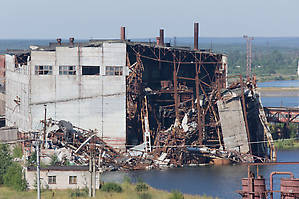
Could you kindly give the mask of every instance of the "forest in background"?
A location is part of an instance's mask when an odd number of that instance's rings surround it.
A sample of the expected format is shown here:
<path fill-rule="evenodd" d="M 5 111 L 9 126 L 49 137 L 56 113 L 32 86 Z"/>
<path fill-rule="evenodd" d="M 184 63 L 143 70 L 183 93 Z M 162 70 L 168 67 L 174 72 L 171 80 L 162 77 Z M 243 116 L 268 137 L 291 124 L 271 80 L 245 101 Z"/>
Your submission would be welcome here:
<path fill-rule="evenodd" d="M 252 42 L 252 73 L 257 75 L 259 81 L 297 79 L 297 71 L 299 56 L 299 38 L 255 38 Z M 241 74 L 245 77 L 246 73 L 246 41 L 242 38 L 200 38 L 199 45 L 201 49 L 212 49 L 212 51 L 228 55 L 228 62 L 229 70 L 228 68 L 229 75 Z M 178 45 L 183 45 L 191 47 L 193 46 L 193 42 L 192 38 L 177 38 L 175 43 Z M 174 42 L 173 38 L 170 42 Z"/>
<path fill-rule="evenodd" d="M 255 73 L 260 81 L 274 80 L 297 79 L 297 66 L 299 58 L 299 38 L 295 37 L 279 37 L 275 38 L 257 37 L 252 42 L 252 72 Z M 228 68 L 229 75 L 241 74 L 245 76 L 246 74 L 246 41 L 242 37 L 236 38 L 205 38 L 199 37 L 199 45 L 200 49 L 205 49 L 207 50 L 212 49 L 213 52 L 228 54 Z M 30 45 L 48 45 L 49 42 L 55 42 L 55 39 L 49 40 L 38 40 L 40 39 L 32 40 L 20 39 L 18 40 L 0 40 L 0 53 L 4 53 L 8 49 L 28 49 Z M 193 37 L 178 37 L 176 38 L 166 38 L 165 41 L 171 43 L 172 46 L 184 46 L 193 48 Z M 132 41 L 155 41 L 153 38 L 149 39 L 143 39 L 132 39 Z M 76 40 L 74 41 L 87 42 L 87 39 Z M 63 42 L 68 42 L 68 39 L 63 39 Z"/>

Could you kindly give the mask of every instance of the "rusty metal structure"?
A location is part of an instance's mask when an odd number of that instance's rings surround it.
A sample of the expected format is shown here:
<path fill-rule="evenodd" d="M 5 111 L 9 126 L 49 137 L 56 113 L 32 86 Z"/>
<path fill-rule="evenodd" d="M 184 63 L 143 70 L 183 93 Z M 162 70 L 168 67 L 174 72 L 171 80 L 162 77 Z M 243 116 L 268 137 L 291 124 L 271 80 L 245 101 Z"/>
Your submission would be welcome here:
<path fill-rule="evenodd" d="M 270 187 L 271 188 L 267 189 L 264 177 L 259 175 L 259 167 L 265 165 L 280 165 L 278 164 L 285 165 L 298 165 L 299 162 L 277 162 L 273 163 L 252 163 L 248 164 L 248 177 L 242 179 L 242 190 L 236 192 L 241 195 L 243 199 L 264 199 L 268 198 L 273 199 L 274 193 L 280 193 L 280 198 L 285 199 L 295 199 L 299 197 L 299 179 L 294 177 L 294 174 L 291 172 L 279 172 L 277 171 L 271 172 L 269 179 L 270 183 Z M 280 178 L 280 190 L 274 190 L 273 185 L 273 180 L 275 175 L 289 175 L 291 178 Z M 251 166 L 256 166 L 256 175 L 251 171 Z"/>
<path fill-rule="evenodd" d="M 129 147 L 146 142 L 146 146 L 152 145 L 153 154 L 161 157 L 165 152 L 168 160 L 175 165 L 191 164 L 210 161 L 207 155 L 202 155 L 201 149 L 206 147 L 210 150 L 219 150 L 223 152 L 230 152 L 239 153 L 238 158 L 232 161 L 238 162 L 265 161 L 275 160 L 275 152 L 272 138 L 266 123 L 263 110 L 255 90 L 255 83 L 248 79 L 245 83 L 240 75 L 232 85 L 227 85 L 227 63 L 225 55 L 198 49 L 198 23 L 194 23 L 194 50 L 174 47 L 164 42 L 164 30 L 160 29 L 160 35 L 157 39 L 157 44 L 147 43 L 137 43 L 127 42 L 127 66 L 131 72 L 127 78 L 127 143 Z M 236 100 L 240 102 L 239 114 L 244 122 L 243 127 L 248 139 L 240 141 L 239 145 L 230 146 L 232 142 L 238 142 L 239 133 L 232 135 L 228 133 L 224 136 L 226 130 L 230 131 L 229 127 L 225 130 L 220 112 L 226 112 L 226 107 L 219 112 L 218 108 Z M 248 145 L 249 150 L 240 148 L 244 145 Z M 271 153 L 266 153 L 269 146 Z M 246 153 L 248 158 L 243 158 Z M 152 151 L 146 149 L 146 153 Z M 228 96 L 229 92 L 233 93 Z"/>
<path fill-rule="evenodd" d="M 281 107 L 264 107 L 264 110 L 266 114 L 267 118 L 269 122 L 278 123 L 299 123 L 299 108 Z"/>
<path fill-rule="evenodd" d="M 109 170 L 119 170 L 169 167 L 178 167 L 186 165 L 197 165 L 205 163 L 224 164 L 232 162 L 236 163 L 251 162 L 264 162 L 275 161 L 275 151 L 273 141 L 267 125 L 265 114 L 258 95 L 255 91 L 255 82 L 250 80 L 243 80 L 242 76 L 234 76 L 234 83 L 228 84 L 227 67 L 227 59 L 226 55 L 212 52 L 208 50 L 200 50 L 198 46 L 198 23 L 194 23 L 194 49 L 179 47 L 173 47 L 165 41 L 164 32 L 161 28 L 156 43 L 146 42 L 133 42 L 125 38 L 125 27 L 121 27 L 121 39 L 113 42 L 121 42 L 126 44 L 126 63 L 128 70 L 126 81 L 126 151 L 119 151 L 110 146 L 97 136 L 96 130 L 87 130 L 72 126 L 71 122 L 63 121 L 57 121 L 44 117 L 43 141 L 51 143 L 54 147 L 59 149 L 66 148 L 72 156 L 74 164 L 88 164 L 90 158 L 96 159 L 96 164 Z"/>

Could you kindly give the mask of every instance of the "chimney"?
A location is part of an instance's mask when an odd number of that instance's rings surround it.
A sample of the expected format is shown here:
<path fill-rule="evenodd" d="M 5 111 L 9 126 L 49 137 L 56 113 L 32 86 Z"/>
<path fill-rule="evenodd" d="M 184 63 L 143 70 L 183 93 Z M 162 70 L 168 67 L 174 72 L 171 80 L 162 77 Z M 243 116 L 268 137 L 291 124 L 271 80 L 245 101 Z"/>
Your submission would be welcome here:
<path fill-rule="evenodd" d="M 125 35 L 125 27 L 122 26 L 121 29 L 121 33 L 120 37 L 122 41 L 125 41 L 126 40 Z"/>
<path fill-rule="evenodd" d="M 198 50 L 198 38 L 199 24 L 198 23 L 194 23 L 194 50 Z"/>
<path fill-rule="evenodd" d="M 160 45 L 163 46 L 164 46 L 164 29 L 160 29 Z"/>
<path fill-rule="evenodd" d="M 160 45 L 160 37 L 156 37 L 156 44 L 159 45 Z"/>
<path fill-rule="evenodd" d="M 62 39 L 61 38 L 57 38 L 56 40 L 59 46 L 60 44 L 61 46 Z"/>
<path fill-rule="evenodd" d="M 69 43 L 72 45 L 74 45 L 74 38 L 72 37 L 69 38 Z"/>

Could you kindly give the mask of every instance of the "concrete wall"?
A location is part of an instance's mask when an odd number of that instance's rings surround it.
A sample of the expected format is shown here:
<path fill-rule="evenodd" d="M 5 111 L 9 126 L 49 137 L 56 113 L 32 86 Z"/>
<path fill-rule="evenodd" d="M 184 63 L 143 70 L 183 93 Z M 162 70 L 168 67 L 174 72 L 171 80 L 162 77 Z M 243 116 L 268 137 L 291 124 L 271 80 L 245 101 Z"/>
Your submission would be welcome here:
<path fill-rule="evenodd" d="M 0 115 L 5 115 L 5 99 L 6 97 L 4 93 L 0 93 Z"/>
<path fill-rule="evenodd" d="M 248 141 L 243 114 L 240 98 L 234 98 L 234 94 L 228 94 L 223 98 L 230 98 L 229 100 L 225 101 L 220 101 L 222 100 L 217 101 L 218 110 L 219 112 L 220 122 L 222 130 L 224 146 L 226 150 L 233 150 L 238 151 L 242 153 L 247 153 L 249 150 L 249 146 Z"/>
<path fill-rule="evenodd" d="M 8 143 L 15 142 L 17 141 L 18 135 L 17 137 L 18 129 L 14 127 L 2 127 L 4 128 L 0 128 L 0 142 Z"/>
<path fill-rule="evenodd" d="M 10 101 L 8 113 L 8 120 L 11 120 L 10 125 L 14 124 L 27 131 L 41 129 L 42 127 L 40 122 L 44 117 L 44 104 L 47 104 L 47 118 L 52 118 L 56 120 L 65 120 L 69 121 L 75 126 L 87 129 L 98 129 L 99 135 L 104 137 L 109 143 L 123 148 L 126 141 L 126 76 L 105 76 L 105 66 L 122 66 L 126 70 L 126 43 L 105 43 L 100 47 L 57 47 L 55 51 L 32 51 L 30 65 L 30 76 L 21 76 L 10 71 L 7 77 L 9 89 L 13 89 L 21 86 L 23 90 L 9 91 L 8 101 Z M 14 107 L 13 100 L 16 96 L 20 95 L 24 96 L 26 92 L 30 98 L 26 108 L 30 114 L 29 117 L 26 113 L 13 111 Z M 35 65 L 51 65 L 53 68 L 53 75 L 35 75 Z M 100 75 L 82 75 L 82 66 L 100 66 Z M 76 66 L 76 75 L 59 75 L 59 66 Z M 23 84 L 19 81 L 25 79 Z M 125 70 L 122 74 L 126 74 Z"/>
<path fill-rule="evenodd" d="M 0 55 L 0 84 L 3 85 L 4 85 L 5 81 L 5 55 Z"/>
<path fill-rule="evenodd" d="M 49 189 L 76 189 L 78 189 L 76 188 L 82 189 L 89 186 L 90 182 L 90 175 L 89 171 L 66 171 L 46 170 L 41 170 L 40 173 L 41 180 L 41 184 L 42 188 L 46 188 L 48 185 Z M 26 180 L 28 184 L 28 188 L 31 189 L 35 189 L 36 187 L 36 171 L 26 171 L 25 176 L 26 176 Z M 48 176 L 56 176 L 56 184 L 48 184 Z M 77 184 L 69 184 L 69 176 L 77 176 Z M 99 176 L 97 172 L 96 179 L 96 188 L 99 188 Z"/>
<path fill-rule="evenodd" d="M 15 67 L 15 56 L 6 55 L 5 59 L 6 65 L 6 94 L 5 98 L 6 103 L 5 108 L 6 126 L 15 126 L 19 127 L 21 131 L 28 130 L 31 128 L 31 118 L 29 106 L 29 93 L 30 89 L 29 85 L 30 77 L 28 74 L 29 73 L 29 69 L 27 66 Z"/>

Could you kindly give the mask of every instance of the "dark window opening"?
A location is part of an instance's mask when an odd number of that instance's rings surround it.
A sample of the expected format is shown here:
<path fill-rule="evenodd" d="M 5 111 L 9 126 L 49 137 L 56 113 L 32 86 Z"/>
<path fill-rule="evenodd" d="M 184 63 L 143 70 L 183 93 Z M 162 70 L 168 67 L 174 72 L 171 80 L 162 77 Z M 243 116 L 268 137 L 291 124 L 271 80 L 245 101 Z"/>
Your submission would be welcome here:
<path fill-rule="evenodd" d="M 77 176 L 69 176 L 69 184 L 77 184 Z"/>
<path fill-rule="evenodd" d="M 100 66 L 82 66 L 82 75 L 99 75 L 100 73 Z"/>

